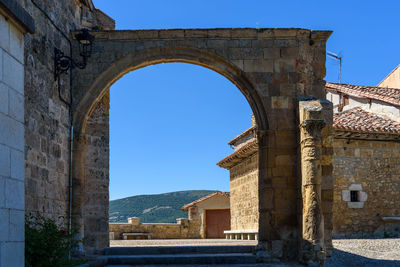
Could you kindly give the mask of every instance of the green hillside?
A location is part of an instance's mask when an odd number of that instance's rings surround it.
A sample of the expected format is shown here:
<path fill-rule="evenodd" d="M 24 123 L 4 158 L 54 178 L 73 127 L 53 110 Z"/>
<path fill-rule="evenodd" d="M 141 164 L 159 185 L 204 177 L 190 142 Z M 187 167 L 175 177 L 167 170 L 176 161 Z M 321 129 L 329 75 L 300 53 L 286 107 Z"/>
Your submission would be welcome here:
<path fill-rule="evenodd" d="M 187 213 L 181 210 L 182 206 L 216 191 L 208 190 L 189 190 L 187 191 L 180 191 L 162 194 L 146 195 L 139 195 L 110 201 L 109 222 L 127 222 L 127 218 L 132 217 L 139 217 L 142 223 L 176 223 L 176 218 L 187 218 Z"/>

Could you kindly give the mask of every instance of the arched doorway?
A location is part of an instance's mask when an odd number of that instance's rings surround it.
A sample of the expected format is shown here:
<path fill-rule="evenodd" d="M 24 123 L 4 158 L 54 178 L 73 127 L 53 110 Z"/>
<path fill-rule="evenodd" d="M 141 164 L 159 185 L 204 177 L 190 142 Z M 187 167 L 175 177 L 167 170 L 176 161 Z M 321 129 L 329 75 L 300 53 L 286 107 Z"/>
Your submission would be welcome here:
<path fill-rule="evenodd" d="M 162 30 L 94 32 L 96 38 L 92 56 L 86 69 L 79 72 L 74 84 L 74 125 L 73 210 L 74 220 L 80 227 L 86 253 L 93 253 L 108 245 L 107 225 L 108 194 L 98 188 L 108 189 L 106 184 L 101 184 L 101 175 L 108 171 L 108 162 L 106 157 L 92 157 L 108 150 L 108 137 L 105 132 L 107 122 L 91 118 L 96 106 L 102 104 L 104 113 L 108 105 L 106 95 L 110 86 L 126 73 L 153 64 L 173 62 L 181 62 L 199 65 L 215 71 L 230 80 L 244 95 L 253 112 L 258 126 L 257 133 L 259 157 L 259 181 L 258 185 L 259 205 L 259 247 L 268 251 L 274 246 L 278 252 L 275 256 L 282 259 L 292 259 L 298 256 L 301 221 L 301 194 L 299 190 L 301 181 L 297 162 L 300 156 L 298 149 L 298 127 L 297 108 L 298 98 L 311 95 L 315 98 L 325 99 L 324 87 L 325 65 L 325 43 L 331 32 L 316 32 L 300 29 L 206 29 L 204 30 Z"/>

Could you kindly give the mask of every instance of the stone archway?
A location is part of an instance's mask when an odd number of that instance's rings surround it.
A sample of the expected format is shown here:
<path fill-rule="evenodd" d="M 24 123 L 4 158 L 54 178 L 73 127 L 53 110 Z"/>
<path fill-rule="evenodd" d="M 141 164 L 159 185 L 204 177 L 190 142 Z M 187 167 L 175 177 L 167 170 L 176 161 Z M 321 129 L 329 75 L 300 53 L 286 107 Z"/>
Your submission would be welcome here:
<path fill-rule="evenodd" d="M 108 245 L 108 110 L 107 94 L 110 86 L 127 72 L 153 64 L 173 62 L 184 62 L 199 65 L 214 70 L 234 83 L 246 98 L 253 111 L 258 125 L 259 153 L 259 248 L 269 255 L 273 248 L 279 252 L 271 256 L 286 260 L 296 258 L 300 249 L 298 239 L 301 235 L 301 219 L 302 213 L 299 166 L 298 131 L 297 105 L 299 97 L 310 96 L 325 100 L 324 86 L 325 66 L 325 42 L 331 33 L 297 29 L 194 29 L 192 30 L 160 30 L 92 32 L 95 37 L 93 52 L 86 69 L 77 71 L 73 85 L 74 113 L 74 126 L 73 211 L 74 220 L 80 227 L 86 253 L 94 253 Z"/>

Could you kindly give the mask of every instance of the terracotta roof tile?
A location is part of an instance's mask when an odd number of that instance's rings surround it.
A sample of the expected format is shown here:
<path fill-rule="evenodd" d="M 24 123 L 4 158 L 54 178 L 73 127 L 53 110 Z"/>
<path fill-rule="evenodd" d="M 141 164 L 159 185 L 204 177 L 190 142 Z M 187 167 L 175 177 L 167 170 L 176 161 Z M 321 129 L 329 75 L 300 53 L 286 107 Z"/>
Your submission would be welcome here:
<path fill-rule="evenodd" d="M 216 192 L 210 194 L 192 202 L 185 205 L 180 209 L 185 210 L 186 210 L 190 207 L 198 203 L 206 200 L 216 195 L 219 195 L 224 196 L 228 198 L 230 197 L 229 193 L 220 191 L 216 191 Z"/>
<path fill-rule="evenodd" d="M 400 134 L 400 123 L 383 117 L 376 114 L 365 111 L 361 107 L 357 107 L 334 115 L 334 121 L 333 125 L 334 129 L 340 130 L 360 132 L 367 133 L 383 133 Z"/>
<path fill-rule="evenodd" d="M 377 100 L 394 105 L 400 106 L 400 88 L 391 88 L 371 86 L 363 86 L 346 84 L 330 83 L 326 83 L 326 90 L 331 91 L 335 91 L 347 94 L 352 96 L 372 99 Z"/>

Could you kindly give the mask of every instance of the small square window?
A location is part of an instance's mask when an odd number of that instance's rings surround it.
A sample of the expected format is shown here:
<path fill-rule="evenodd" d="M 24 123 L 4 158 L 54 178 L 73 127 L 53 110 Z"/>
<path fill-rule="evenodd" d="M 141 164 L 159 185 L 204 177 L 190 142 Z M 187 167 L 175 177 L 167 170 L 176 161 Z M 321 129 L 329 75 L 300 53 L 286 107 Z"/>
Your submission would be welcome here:
<path fill-rule="evenodd" d="M 359 202 L 359 192 L 357 191 L 350 191 L 350 201 L 353 202 Z"/>

